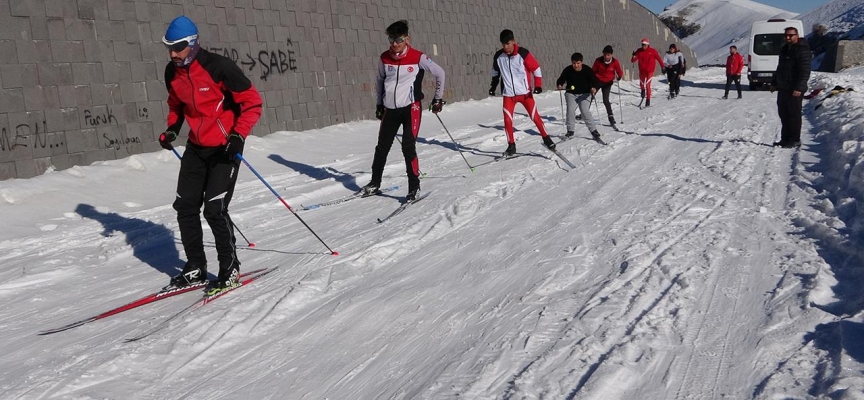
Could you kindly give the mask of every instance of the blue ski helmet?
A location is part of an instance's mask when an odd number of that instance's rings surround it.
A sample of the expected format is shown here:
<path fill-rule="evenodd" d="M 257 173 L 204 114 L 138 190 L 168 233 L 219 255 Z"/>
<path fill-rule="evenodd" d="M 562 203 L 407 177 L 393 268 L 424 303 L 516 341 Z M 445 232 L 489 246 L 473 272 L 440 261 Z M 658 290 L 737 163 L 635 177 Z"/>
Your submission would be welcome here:
<path fill-rule="evenodd" d="M 194 22 L 186 16 L 181 15 L 173 20 L 169 25 L 165 34 L 162 40 L 166 44 L 172 44 L 182 40 L 190 41 L 193 39 L 197 39 L 198 29 Z"/>

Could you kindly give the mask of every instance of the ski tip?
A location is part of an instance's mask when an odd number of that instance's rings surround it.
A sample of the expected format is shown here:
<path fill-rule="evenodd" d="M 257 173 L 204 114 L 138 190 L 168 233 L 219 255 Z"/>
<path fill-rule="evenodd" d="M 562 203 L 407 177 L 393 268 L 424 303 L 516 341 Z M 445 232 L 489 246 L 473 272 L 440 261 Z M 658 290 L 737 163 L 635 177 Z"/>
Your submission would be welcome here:
<path fill-rule="evenodd" d="M 339 256 L 339 252 L 337 251 L 333 251 L 332 250 L 331 255 L 335 256 Z"/>
<path fill-rule="evenodd" d="M 255 243 L 251 243 L 251 241 L 248 246 L 248 247 L 252 248 L 256 247 Z"/>

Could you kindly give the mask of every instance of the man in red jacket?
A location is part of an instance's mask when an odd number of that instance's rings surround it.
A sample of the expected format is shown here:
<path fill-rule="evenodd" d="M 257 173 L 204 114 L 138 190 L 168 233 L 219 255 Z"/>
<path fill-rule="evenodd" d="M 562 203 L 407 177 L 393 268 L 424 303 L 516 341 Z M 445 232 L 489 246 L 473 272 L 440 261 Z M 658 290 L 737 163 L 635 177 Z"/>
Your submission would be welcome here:
<path fill-rule="evenodd" d="M 733 44 L 729 49 L 730 54 L 727 58 L 726 63 L 726 72 L 727 80 L 725 86 L 725 91 L 723 99 L 727 99 L 731 84 L 734 80 L 738 95 L 738 99 L 742 99 L 742 93 L 740 81 L 744 64 L 744 61 L 742 55 L 738 53 L 737 47 Z"/>
<path fill-rule="evenodd" d="M 613 50 L 612 46 L 608 45 L 604 47 L 602 56 L 595 59 L 592 69 L 601 86 L 602 96 L 603 102 L 607 112 L 609 122 L 614 127 L 616 123 L 609 98 L 611 89 L 613 82 L 622 78 L 623 74 L 623 70 L 619 61 L 613 57 Z"/>
<path fill-rule="evenodd" d="M 177 212 L 178 224 L 187 261 L 181 273 L 171 279 L 169 287 L 179 287 L 206 282 L 207 270 L 200 216 L 201 208 L 214 236 L 219 264 L 218 279 L 211 284 L 213 292 L 237 285 L 240 263 L 237 258 L 233 225 L 228 213 L 228 206 L 233 194 L 240 162 L 235 156 L 242 153 L 245 139 L 262 114 L 262 99 L 250 81 L 233 61 L 220 55 L 208 52 L 200 47 L 197 26 L 188 18 L 180 15 L 171 22 L 162 40 L 171 59 L 165 70 L 165 81 L 168 92 L 168 104 L 167 129 L 159 137 L 160 146 L 171 151 L 172 145 L 185 121 L 189 128 L 188 141 L 181 161 L 174 208 Z"/>
<path fill-rule="evenodd" d="M 650 44 L 647 38 L 643 38 L 641 42 L 641 47 L 632 53 L 631 64 L 638 61 L 641 95 L 645 101 L 645 107 L 650 106 L 651 94 L 651 85 L 656 67 L 655 62 L 660 63 L 661 69 L 665 69 L 665 65 L 660 55 Z"/>

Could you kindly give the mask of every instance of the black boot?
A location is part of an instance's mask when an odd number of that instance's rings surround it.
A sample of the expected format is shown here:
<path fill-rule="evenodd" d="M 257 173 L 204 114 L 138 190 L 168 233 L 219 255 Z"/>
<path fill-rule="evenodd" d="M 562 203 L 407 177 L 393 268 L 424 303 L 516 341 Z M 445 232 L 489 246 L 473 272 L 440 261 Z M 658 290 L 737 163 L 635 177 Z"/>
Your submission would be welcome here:
<path fill-rule="evenodd" d="M 509 143 L 507 149 L 501 154 L 505 157 L 509 157 L 512 156 L 516 154 L 516 150 L 515 143 Z"/>
<path fill-rule="evenodd" d="M 548 135 L 543 137 L 543 143 L 547 148 L 551 150 L 555 150 L 556 145 L 552 138 Z"/>
<path fill-rule="evenodd" d="M 373 181 L 361 188 L 361 192 L 362 196 L 369 196 L 374 195 L 380 193 L 379 189 L 380 187 L 380 182 L 375 182 Z"/>
<path fill-rule="evenodd" d="M 210 287 L 207 293 L 210 295 L 216 294 L 221 291 L 235 287 L 239 284 L 239 263 L 235 262 L 228 266 L 220 269 L 219 275 L 215 281 L 211 282 Z"/>
<path fill-rule="evenodd" d="M 608 118 L 609 122 L 611 125 L 615 125 L 616 123 L 616 121 L 613 115 L 609 115 Z"/>
<path fill-rule="evenodd" d="M 206 264 L 202 264 L 194 262 L 187 262 L 184 267 L 181 273 L 171 278 L 169 285 L 165 288 L 180 288 L 200 284 L 206 282 L 207 272 Z"/>

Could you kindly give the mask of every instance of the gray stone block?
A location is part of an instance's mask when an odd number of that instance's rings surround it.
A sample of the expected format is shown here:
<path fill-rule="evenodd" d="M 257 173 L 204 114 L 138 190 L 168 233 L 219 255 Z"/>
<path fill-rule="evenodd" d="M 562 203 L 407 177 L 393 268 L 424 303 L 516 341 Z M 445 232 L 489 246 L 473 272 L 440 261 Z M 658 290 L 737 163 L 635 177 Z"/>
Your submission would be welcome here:
<path fill-rule="evenodd" d="M 39 84 L 39 77 L 37 64 L 11 64 L 7 65 L 0 65 L 0 80 L 3 88 L 22 88 L 26 86 L 34 86 Z"/>
<path fill-rule="evenodd" d="M 47 132 L 59 132 L 71 130 L 76 130 L 80 129 L 80 125 L 79 110 L 76 108 L 61 108 L 59 109 L 48 109 L 44 111 L 45 121 L 45 127 Z"/>
<path fill-rule="evenodd" d="M 149 81 L 145 82 L 148 98 L 148 100 L 153 101 L 163 101 L 167 100 L 168 96 L 167 89 L 164 82 L 158 81 Z"/>
<path fill-rule="evenodd" d="M 122 102 L 122 94 L 118 83 L 106 83 L 104 84 L 95 84 L 91 85 L 91 94 L 93 103 L 98 105 L 113 104 L 118 104 Z"/>
<path fill-rule="evenodd" d="M 103 67 L 104 81 L 106 83 L 117 83 L 121 81 L 131 81 L 131 66 L 129 62 L 106 62 L 101 66 Z"/>
<path fill-rule="evenodd" d="M 120 83 L 121 96 L 123 103 L 138 102 L 144 102 L 148 100 L 145 82 L 131 82 L 125 81 Z"/>
<path fill-rule="evenodd" d="M 45 0 L 29 0 L 25 1 L 19 0 L 12 0 L 8 3 L 11 16 L 26 17 L 46 17 L 46 11 Z"/>
<path fill-rule="evenodd" d="M 0 180 L 6 180 L 13 179 L 17 178 L 17 174 L 14 162 L 0 162 Z"/>
<path fill-rule="evenodd" d="M 108 20 L 108 8 L 106 0 L 77 0 L 78 6 L 78 17 L 82 19 L 93 20 Z"/>
<path fill-rule="evenodd" d="M 69 85 L 74 83 L 73 78 L 72 65 L 69 63 L 40 63 L 37 67 L 39 78 L 39 82 L 42 86 L 46 86 Z"/>
<path fill-rule="evenodd" d="M 20 63 L 29 63 L 52 62 L 51 54 L 52 54 L 50 41 L 44 40 L 17 40 L 16 42 L 17 58 Z"/>
<path fill-rule="evenodd" d="M 81 153 L 98 149 L 99 143 L 97 136 L 96 129 L 88 129 L 65 131 L 67 147 L 69 153 Z"/>
<path fill-rule="evenodd" d="M 57 170 L 62 170 L 70 168 L 74 166 L 81 166 L 85 165 L 85 158 L 83 153 L 72 153 L 70 154 L 58 154 L 51 157 L 51 163 L 53 167 Z"/>
<path fill-rule="evenodd" d="M 84 107 L 92 104 L 92 97 L 89 85 L 69 85 L 65 86 L 57 86 L 60 99 L 60 107 L 66 108 L 69 107 Z"/>
<path fill-rule="evenodd" d="M 101 149 L 89 150 L 84 152 L 85 165 L 91 165 L 96 162 L 116 159 L 115 149 L 111 148 L 112 149 Z"/>
<path fill-rule="evenodd" d="M 40 86 L 36 86 L 23 88 L 25 108 L 25 110 L 43 110 L 49 108 L 59 108 L 60 106 L 58 90 L 56 86 Z"/>

